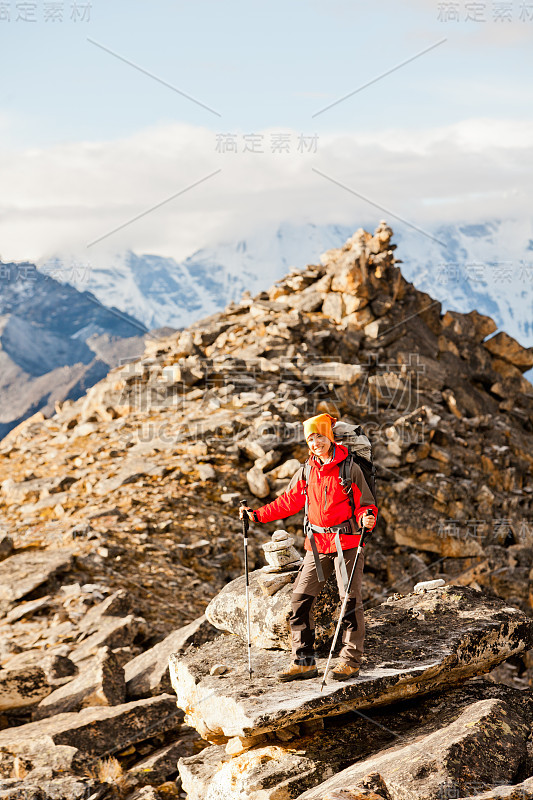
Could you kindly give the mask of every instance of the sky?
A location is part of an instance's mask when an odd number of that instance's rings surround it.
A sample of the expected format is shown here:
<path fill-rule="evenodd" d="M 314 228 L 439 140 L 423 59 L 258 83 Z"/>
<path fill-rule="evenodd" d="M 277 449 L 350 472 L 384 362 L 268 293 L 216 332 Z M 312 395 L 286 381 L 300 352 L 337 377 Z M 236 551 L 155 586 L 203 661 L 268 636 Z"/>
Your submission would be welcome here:
<path fill-rule="evenodd" d="M 94 0 L 90 1 L 0 0 L 0 257 L 4 260 L 41 260 L 67 251 L 95 259 L 127 249 L 183 258 L 201 247 L 241 236 L 258 225 L 280 221 L 355 224 L 361 219 L 403 218 L 422 227 L 458 220 L 529 219 L 533 146 L 533 0 L 436 2 L 429 0 L 322 1 L 183 0 Z"/>

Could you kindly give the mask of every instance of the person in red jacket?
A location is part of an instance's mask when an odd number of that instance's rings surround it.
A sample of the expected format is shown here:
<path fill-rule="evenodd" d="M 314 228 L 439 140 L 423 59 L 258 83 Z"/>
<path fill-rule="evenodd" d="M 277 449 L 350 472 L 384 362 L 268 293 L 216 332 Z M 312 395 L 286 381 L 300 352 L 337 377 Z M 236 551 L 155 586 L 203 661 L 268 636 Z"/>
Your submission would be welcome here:
<path fill-rule="evenodd" d="M 348 448 L 334 442 L 332 425 L 336 420 L 328 414 L 321 414 L 304 421 L 304 434 L 309 448 L 311 468 L 306 486 L 303 464 L 292 478 L 285 492 L 273 502 L 254 510 L 242 506 L 240 513 L 241 519 L 245 512 L 254 521 L 264 523 L 289 517 L 303 509 L 308 494 L 308 516 L 310 527 L 304 543 L 306 553 L 294 583 L 291 601 L 292 612 L 289 618 L 292 648 L 292 663 L 286 671 L 278 673 L 278 680 L 285 681 L 317 677 L 317 671 L 314 648 L 315 626 L 312 610 L 317 596 L 334 569 L 341 599 L 345 592 L 335 540 L 338 531 L 348 576 L 351 572 L 361 535 L 357 526 L 362 526 L 370 531 L 375 527 L 378 511 L 372 494 L 360 467 L 353 461 L 350 477 L 355 507 L 355 522 L 352 516 L 352 509 L 349 498 L 339 482 L 339 465 L 348 455 Z M 332 680 L 345 680 L 358 674 L 364 647 L 364 618 L 361 591 L 364 558 L 361 550 L 348 599 L 344 620 L 343 645 L 338 663 L 328 676 Z M 309 536 L 311 531 L 314 537 L 315 554 Z M 323 573 L 323 581 L 319 580 L 319 564 Z"/>

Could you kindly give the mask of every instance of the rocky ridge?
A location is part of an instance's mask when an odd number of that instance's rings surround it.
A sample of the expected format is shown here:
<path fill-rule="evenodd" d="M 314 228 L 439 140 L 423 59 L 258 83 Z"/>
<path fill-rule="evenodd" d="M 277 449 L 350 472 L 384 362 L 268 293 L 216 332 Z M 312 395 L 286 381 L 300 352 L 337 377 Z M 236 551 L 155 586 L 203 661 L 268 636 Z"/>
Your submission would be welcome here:
<path fill-rule="evenodd" d="M 243 495 L 263 504 L 284 490 L 297 462 L 305 457 L 300 420 L 323 410 L 364 425 L 371 437 L 379 473 L 380 521 L 367 555 L 364 600 L 369 609 L 424 578 L 442 577 L 449 583 L 482 589 L 531 615 L 533 389 L 521 374 L 533 365 L 533 353 L 502 333 L 491 337 L 495 322 L 476 313 L 440 315 L 440 304 L 407 282 L 395 264 L 391 228 L 382 223 L 373 235 L 360 230 L 340 248 L 324 254 L 320 263 L 296 270 L 274 286 L 159 342 L 149 342 L 142 359 L 115 369 L 77 401 L 62 403 L 51 418 L 30 417 L 0 445 L 0 537 L 1 683 L 9 700 L 2 714 L 5 781 L 31 783 L 32 771 L 46 768 L 47 781 L 59 781 L 51 754 L 36 761 L 8 746 L 9 733 L 27 725 L 78 725 L 77 720 L 115 708 L 118 720 L 132 702 L 141 721 L 148 712 L 145 700 L 165 704 L 169 687 L 166 664 L 171 651 L 210 639 L 215 633 L 202 616 L 208 602 L 243 571 L 242 540 L 235 506 Z M 180 717 L 172 730 L 160 730 L 151 738 L 138 731 L 117 751 L 116 739 L 91 757 L 100 767 L 112 753 L 132 792 L 142 791 L 132 778 L 138 764 L 162 749 L 161 762 L 190 747 L 193 734 Z M 530 654 L 522 649 L 489 675 L 525 691 L 532 677 Z M 250 567 L 263 566 L 261 545 L 278 526 L 288 530 L 301 550 L 300 518 L 296 517 L 268 526 L 251 526 Z M 85 765 L 83 743 L 69 763 Z M 161 785 L 176 772 L 153 771 Z M 21 704 L 32 681 L 35 703 Z M 195 748 L 206 747 L 197 735 Z M 120 783 L 116 773 L 108 786 Z"/>

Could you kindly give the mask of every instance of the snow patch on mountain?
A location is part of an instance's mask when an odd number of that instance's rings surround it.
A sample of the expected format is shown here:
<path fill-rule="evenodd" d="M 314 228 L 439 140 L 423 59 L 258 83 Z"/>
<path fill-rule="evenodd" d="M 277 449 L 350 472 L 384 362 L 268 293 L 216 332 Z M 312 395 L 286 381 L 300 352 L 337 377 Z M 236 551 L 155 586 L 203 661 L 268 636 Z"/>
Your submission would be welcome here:
<path fill-rule="evenodd" d="M 167 326 L 182 328 L 225 307 L 230 301 L 239 299 L 245 290 L 255 294 L 271 285 L 294 267 L 299 268 L 316 261 L 320 253 L 341 245 L 361 226 L 372 229 L 379 220 L 362 220 L 352 226 L 285 222 L 276 226 L 252 231 L 241 239 L 198 250 L 182 261 L 156 255 L 118 254 L 105 266 L 92 266 L 83 273 L 69 268 L 72 259 L 59 257 L 38 266 L 45 271 L 56 269 L 54 277 L 91 292 L 106 306 L 114 306 L 140 320 L 149 328 Z M 459 223 L 436 226 L 425 231 L 392 220 L 395 233 L 396 255 L 402 262 L 402 271 L 407 279 L 442 302 L 443 308 L 465 312 L 475 309 L 494 318 L 498 326 L 526 346 L 533 345 L 533 223 L 514 220 L 492 220 L 482 223 Z"/>

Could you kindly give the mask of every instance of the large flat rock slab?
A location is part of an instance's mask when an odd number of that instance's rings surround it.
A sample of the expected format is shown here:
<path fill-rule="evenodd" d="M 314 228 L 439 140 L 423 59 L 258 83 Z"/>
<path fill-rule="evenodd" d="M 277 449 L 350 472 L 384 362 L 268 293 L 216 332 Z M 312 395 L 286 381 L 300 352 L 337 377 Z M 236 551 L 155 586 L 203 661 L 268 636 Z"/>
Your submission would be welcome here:
<path fill-rule="evenodd" d="M 180 727 L 184 715 L 175 706 L 175 699 L 170 695 L 165 695 L 110 707 L 88 707 L 77 713 L 73 712 L 61 713 L 49 718 L 10 728 L 0 731 L 0 761 L 3 765 L 9 758 L 18 756 L 33 767 L 49 767 L 58 771 L 82 768 L 95 759 L 118 752 L 137 742 Z"/>
<path fill-rule="evenodd" d="M 291 683 L 277 683 L 275 673 L 287 665 L 287 655 L 281 652 L 252 649 L 253 681 L 249 682 L 246 646 L 238 636 L 221 637 L 185 655 L 170 656 L 170 673 L 178 704 L 186 713 L 186 722 L 197 729 L 201 736 L 211 742 L 220 744 L 235 736 L 246 738 L 281 729 L 303 721 L 331 716 L 353 709 L 367 709 L 453 686 L 473 676 L 483 674 L 512 655 L 531 648 L 533 641 L 533 621 L 517 609 L 496 598 L 489 597 L 468 587 L 448 586 L 426 593 L 393 598 L 367 614 L 366 654 L 359 675 L 348 682 L 328 684 L 320 694 L 321 678 Z M 210 676 L 211 665 L 221 662 L 228 666 L 228 671 L 222 676 Z M 325 667 L 325 659 L 318 659 L 319 671 Z"/>
<path fill-rule="evenodd" d="M 371 799 L 364 792 L 374 792 L 372 798 L 397 797 L 395 786 L 406 790 L 405 798 L 423 797 L 437 789 L 439 799 L 456 797 L 467 790 L 480 791 L 489 785 L 506 784 L 513 779 L 523 760 L 533 710 L 519 690 L 476 680 L 444 694 L 435 694 L 363 713 L 352 713 L 325 720 L 326 726 L 310 733 L 307 724 L 294 726 L 297 734 L 289 741 L 283 741 L 279 735 L 272 735 L 268 741 L 232 757 L 223 746 L 214 745 L 191 757 L 181 758 L 179 764 L 180 775 L 189 800 L 253 800 L 276 800 L 280 797 L 296 798 L 307 791 L 325 787 L 321 797 L 331 800 Z M 352 794 L 340 789 L 328 789 L 329 781 L 352 765 L 359 770 L 354 779 L 347 782 Z M 374 759 L 387 752 L 387 758 L 377 764 Z M 485 737 L 490 737 L 489 745 L 480 747 Z"/>
<path fill-rule="evenodd" d="M 521 762 L 525 758 L 530 726 L 504 702 L 498 699 L 487 699 L 473 704 L 462 711 L 456 720 L 431 732 L 419 731 L 408 742 L 401 742 L 339 772 L 320 785 L 299 795 L 298 800 L 325 800 L 334 790 L 349 797 L 351 792 L 363 788 L 371 776 L 378 774 L 391 800 L 440 800 L 444 797 L 468 796 L 501 783 L 511 783 Z"/>

